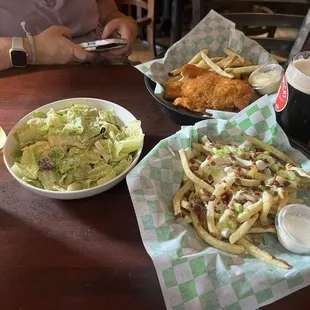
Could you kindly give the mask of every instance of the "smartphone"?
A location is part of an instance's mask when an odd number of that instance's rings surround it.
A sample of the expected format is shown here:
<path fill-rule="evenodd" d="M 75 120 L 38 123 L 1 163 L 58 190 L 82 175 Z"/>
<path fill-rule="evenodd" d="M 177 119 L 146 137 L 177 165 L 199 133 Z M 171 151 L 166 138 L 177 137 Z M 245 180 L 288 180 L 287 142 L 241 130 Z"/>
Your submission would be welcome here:
<path fill-rule="evenodd" d="M 78 45 L 81 46 L 84 50 L 92 52 L 101 52 L 113 49 L 121 48 L 127 45 L 127 41 L 126 39 L 116 38 L 111 38 L 109 39 L 98 40 L 94 41 L 81 43 Z"/>

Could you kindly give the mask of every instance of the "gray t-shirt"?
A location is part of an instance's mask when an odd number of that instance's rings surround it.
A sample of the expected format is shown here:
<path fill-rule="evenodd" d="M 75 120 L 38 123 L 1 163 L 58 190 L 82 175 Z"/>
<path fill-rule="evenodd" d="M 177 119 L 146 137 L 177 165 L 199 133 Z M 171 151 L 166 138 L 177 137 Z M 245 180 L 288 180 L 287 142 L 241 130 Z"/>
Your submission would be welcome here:
<path fill-rule="evenodd" d="M 99 24 L 99 15 L 96 0 L 0 0 L 0 37 L 12 37 L 14 36 L 25 37 L 25 33 L 20 25 L 24 20 L 26 23 L 26 29 L 34 36 L 53 25 L 61 25 L 67 27 L 71 30 L 72 38 L 75 42 L 80 42 L 94 40 L 99 38 L 102 28 Z"/>

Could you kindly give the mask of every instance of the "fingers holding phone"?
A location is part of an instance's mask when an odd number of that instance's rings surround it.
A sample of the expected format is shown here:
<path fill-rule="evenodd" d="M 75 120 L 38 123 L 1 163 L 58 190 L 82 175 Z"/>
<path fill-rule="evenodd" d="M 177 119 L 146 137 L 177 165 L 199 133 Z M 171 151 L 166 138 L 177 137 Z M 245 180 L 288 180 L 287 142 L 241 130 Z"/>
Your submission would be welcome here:
<path fill-rule="evenodd" d="M 108 57 L 119 56 L 126 56 L 130 55 L 132 51 L 133 45 L 137 36 L 137 24 L 133 19 L 129 18 L 117 18 L 109 22 L 105 27 L 102 34 L 102 39 L 110 38 L 112 34 L 116 32 L 120 34 L 121 38 L 126 40 L 126 45 L 121 48 L 111 50 L 104 52 L 104 56 Z"/>
<path fill-rule="evenodd" d="M 52 26 L 45 30 L 36 36 L 34 38 L 36 48 L 37 58 L 37 64 L 65 64 L 79 62 L 91 62 L 95 58 L 93 54 L 84 50 L 78 45 L 71 41 L 71 34 L 69 29 L 65 27 L 61 26 Z"/>

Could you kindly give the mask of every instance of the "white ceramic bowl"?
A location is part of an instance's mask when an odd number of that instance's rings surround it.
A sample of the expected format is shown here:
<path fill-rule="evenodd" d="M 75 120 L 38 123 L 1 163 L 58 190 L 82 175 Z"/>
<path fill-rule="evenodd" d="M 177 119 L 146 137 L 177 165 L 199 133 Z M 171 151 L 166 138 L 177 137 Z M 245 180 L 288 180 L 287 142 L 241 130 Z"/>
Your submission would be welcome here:
<path fill-rule="evenodd" d="M 60 100 L 43 106 L 29 113 L 16 124 L 9 134 L 4 148 L 4 161 L 7 168 L 11 174 L 22 186 L 35 193 L 46 197 L 58 199 L 78 199 L 92 196 L 108 190 L 122 181 L 130 170 L 135 166 L 141 154 L 143 145 L 137 153 L 131 165 L 122 173 L 112 180 L 104 184 L 88 189 L 73 191 L 60 192 L 47 190 L 35 187 L 15 176 L 11 169 L 14 163 L 11 153 L 17 148 L 17 142 L 14 138 L 13 135 L 16 130 L 25 124 L 31 115 L 36 111 L 48 112 L 52 108 L 56 110 L 64 109 L 69 107 L 76 102 L 100 109 L 113 109 L 116 115 L 117 123 L 118 125 L 123 126 L 136 119 L 128 110 L 114 103 L 105 100 L 90 98 L 71 98 L 69 99 Z"/>

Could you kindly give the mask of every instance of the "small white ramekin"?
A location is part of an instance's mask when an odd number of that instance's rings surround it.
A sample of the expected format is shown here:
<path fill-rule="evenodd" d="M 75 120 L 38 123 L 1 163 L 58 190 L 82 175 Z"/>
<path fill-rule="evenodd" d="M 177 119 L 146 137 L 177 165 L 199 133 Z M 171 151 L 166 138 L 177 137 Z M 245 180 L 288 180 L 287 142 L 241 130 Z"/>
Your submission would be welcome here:
<path fill-rule="evenodd" d="M 310 207 L 305 205 L 297 204 L 292 204 L 285 207 L 277 214 L 275 223 L 276 225 L 278 238 L 281 244 L 288 250 L 295 253 L 302 254 L 310 254 Z"/>

